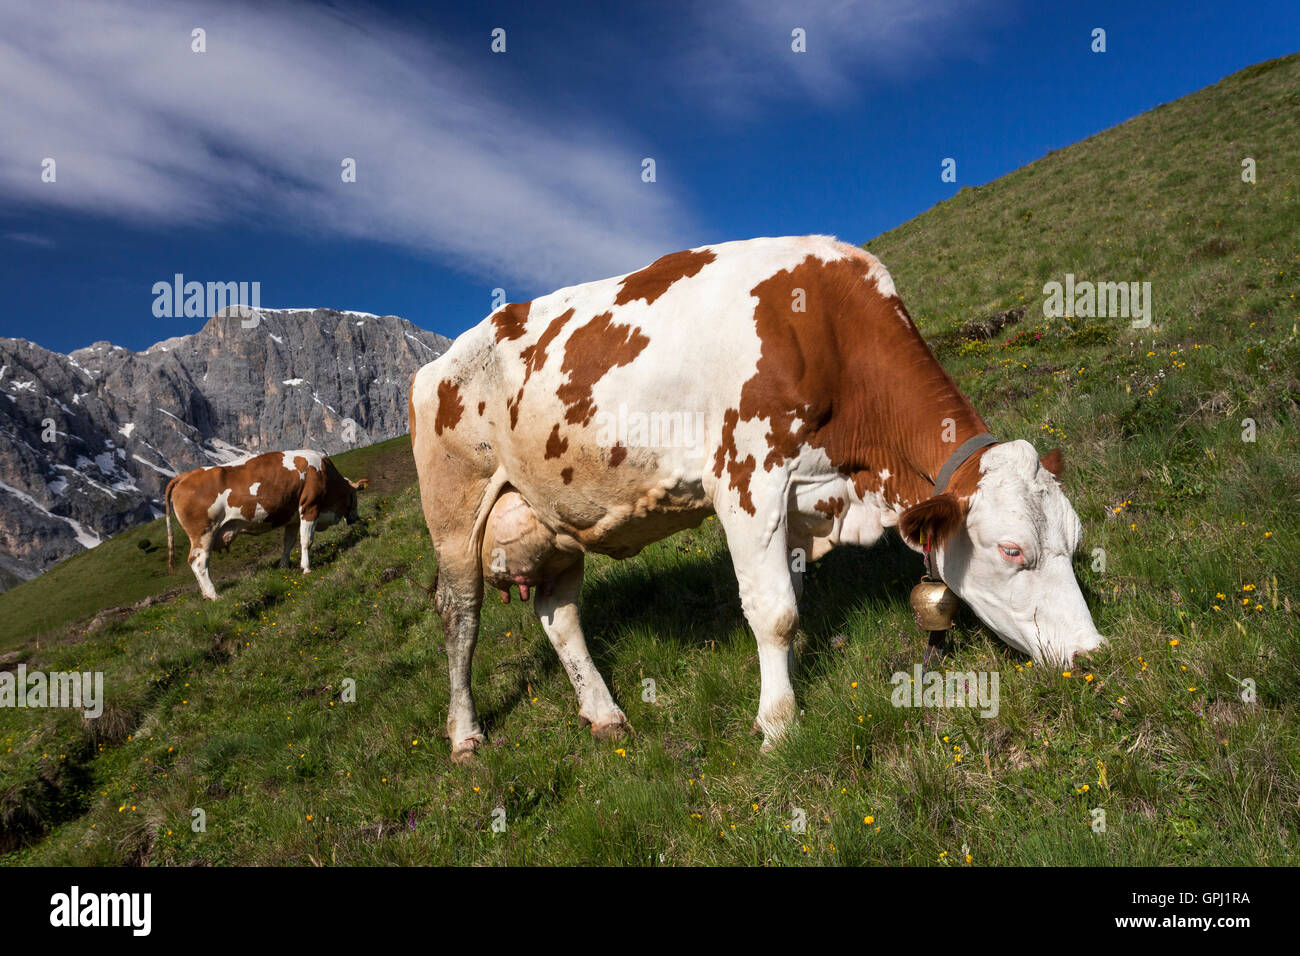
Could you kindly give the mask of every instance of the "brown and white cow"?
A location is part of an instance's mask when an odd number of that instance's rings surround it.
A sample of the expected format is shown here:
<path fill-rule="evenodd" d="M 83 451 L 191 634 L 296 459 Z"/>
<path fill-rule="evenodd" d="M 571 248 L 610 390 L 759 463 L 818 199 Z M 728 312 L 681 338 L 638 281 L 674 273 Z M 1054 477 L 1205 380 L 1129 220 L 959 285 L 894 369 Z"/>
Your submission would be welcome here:
<path fill-rule="evenodd" d="M 507 305 L 459 337 L 445 355 L 421 369 L 412 382 L 411 429 L 425 515 L 438 557 L 437 606 L 444 622 L 450 675 L 448 730 L 455 760 L 467 759 L 484 739 L 468 683 L 484 583 L 534 589 L 536 613 L 576 689 L 581 714 L 598 736 L 620 733 L 627 721 L 592 662 L 580 627 L 578 601 L 586 551 L 624 557 L 716 513 L 727 537 L 746 617 L 757 638 L 762 684 L 756 724 L 769 746 L 798 714 L 789 674 L 801 581 L 799 552 L 813 560 L 838 544 L 872 545 L 892 525 L 915 550 L 930 542 L 938 575 L 1005 641 L 1040 661 L 1061 662 L 1102 643 L 1073 573 L 1071 558 L 1080 541 L 1081 524 L 1059 486 L 1060 452 L 1041 460 L 1027 440 L 999 443 L 923 342 L 881 262 L 863 250 L 820 235 L 731 242 L 667 255 L 636 273 L 563 289 L 532 302 Z"/>
<path fill-rule="evenodd" d="M 365 487 L 367 479 L 352 482 L 342 476 L 328 458 L 311 449 L 265 453 L 234 464 L 202 467 L 179 475 L 168 483 L 165 492 L 169 573 L 174 572 L 174 548 L 171 518 L 173 510 L 190 540 L 189 562 L 204 598 L 215 600 L 217 596 L 207 568 L 212 550 L 224 551 L 238 533 L 260 534 L 284 527 L 284 547 L 279 567 L 287 567 L 295 539 L 300 543 L 302 574 L 310 573 L 309 550 L 315 532 L 343 519 L 350 524 L 358 521 L 358 490 Z"/>

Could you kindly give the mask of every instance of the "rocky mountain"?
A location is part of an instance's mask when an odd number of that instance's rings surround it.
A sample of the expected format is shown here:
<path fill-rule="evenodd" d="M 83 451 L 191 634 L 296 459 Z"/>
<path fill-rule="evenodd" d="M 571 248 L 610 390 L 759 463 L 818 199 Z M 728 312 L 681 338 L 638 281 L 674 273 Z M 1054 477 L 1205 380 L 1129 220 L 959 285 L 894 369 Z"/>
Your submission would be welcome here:
<path fill-rule="evenodd" d="M 103 341 L 63 356 L 22 339 L 0 338 L 0 591 L 41 572 L 57 561 L 130 526 L 161 514 L 161 494 L 170 477 L 190 469 L 280 448 L 311 447 L 330 453 L 400 435 L 407 430 L 408 388 L 412 374 L 451 345 L 449 340 L 398 317 L 329 310 L 264 310 L 245 318 L 233 311 L 215 314 L 199 332 L 162 341 L 139 353 Z"/>

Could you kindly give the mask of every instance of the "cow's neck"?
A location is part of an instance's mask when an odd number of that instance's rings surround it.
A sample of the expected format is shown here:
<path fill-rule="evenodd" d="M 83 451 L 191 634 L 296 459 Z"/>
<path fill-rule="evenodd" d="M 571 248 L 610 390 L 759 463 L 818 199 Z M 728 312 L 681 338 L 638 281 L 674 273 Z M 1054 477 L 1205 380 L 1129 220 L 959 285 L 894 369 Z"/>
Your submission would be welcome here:
<path fill-rule="evenodd" d="M 934 492 L 934 482 L 952 454 L 968 439 L 988 431 L 986 424 L 953 385 L 951 392 L 927 406 L 925 418 L 930 419 L 907 433 L 895 447 L 895 455 L 901 467 L 895 479 L 884 483 L 883 493 L 889 503 L 897 507 L 906 507 L 931 497 Z M 978 478 L 978 460 L 982 449 L 969 457 L 950 477 L 946 489 L 960 496 L 972 494 Z"/>
<path fill-rule="evenodd" d="M 882 425 L 860 448 L 854 450 L 852 458 L 865 463 L 870 474 L 856 478 L 858 491 L 871 490 L 882 496 L 891 507 L 899 510 L 932 497 L 935 479 L 951 454 L 967 439 L 988 431 L 986 424 L 928 348 L 909 318 L 905 325 L 891 309 L 885 327 L 888 331 L 888 347 L 877 350 L 869 360 L 856 366 L 859 371 L 851 388 L 860 391 L 860 411 Z M 978 477 L 979 450 L 956 470 L 947 487 L 960 497 L 974 492 Z M 884 469 L 888 469 L 889 479 L 879 480 Z"/>
<path fill-rule="evenodd" d="M 857 494 L 897 510 L 926 500 L 933 494 L 933 482 L 949 455 L 965 440 L 989 429 L 931 352 L 890 284 L 882 292 L 879 280 L 863 281 L 864 258 L 852 256 L 828 264 L 811 254 L 799 267 L 776 274 L 750 291 L 758 302 L 754 318 L 762 348 L 755 376 L 744 384 L 737 409 L 740 419 L 767 418 L 769 451 L 761 466 L 770 470 L 805 443 L 824 451 L 835 470 L 850 480 Z M 978 473 L 978 452 L 955 473 L 948 487 L 958 494 L 972 494 Z M 806 318 L 791 319 L 791 296 L 815 289 L 822 308 L 809 310 Z M 719 453 L 714 472 L 721 477 L 723 456 Z"/>

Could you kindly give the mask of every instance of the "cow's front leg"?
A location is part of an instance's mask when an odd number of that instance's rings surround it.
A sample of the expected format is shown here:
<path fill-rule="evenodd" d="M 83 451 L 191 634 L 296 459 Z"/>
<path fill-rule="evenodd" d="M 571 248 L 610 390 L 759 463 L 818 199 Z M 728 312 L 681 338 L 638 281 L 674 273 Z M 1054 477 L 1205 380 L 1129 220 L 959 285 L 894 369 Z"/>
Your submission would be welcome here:
<path fill-rule="evenodd" d="M 580 625 L 579 602 L 584 562 L 580 557 L 554 580 L 549 588 L 544 585 L 537 588 L 534 609 L 542 626 L 565 669 L 578 696 L 580 717 L 590 723 L 593 736 L 604 739 L 620 737 L 627 730 L 627 717 L 614 701 L 605 682 L 593 662 Z"/>
<path fill-rule="evenodd" d="M 300 561 L 301 570 L 304 575 L 310 573 L 309 550 L 313 539 L 316 522 L 315 518 L 308 518 L 304 516 L 300 519 L 299 528 L 299 540 L 301 552 Z"/>
<path fill-rule="evenodd" d="M 279 568 L 289 568 L 291 552 L 297 537 L 297 530 L 291 523 L 284 526 L 283 533 L 283 549 L 281 558 L 278 564 Z"/>
<path fill-rule="evenodd" d="M 766 509 L 755 492 L 756 516 L 734 503 L 718 513 L 727 537 L 738 582 L 743 611 L 756 638 L 760 664 L 761 688 L 756 725 L 765 738 L 761 750 L 767 753 L 796 719 L 798 712 L 791 680 L 794 640 L 798 625 L 797 599 L 788 547 L 783 494 L 771 494 Z"/>

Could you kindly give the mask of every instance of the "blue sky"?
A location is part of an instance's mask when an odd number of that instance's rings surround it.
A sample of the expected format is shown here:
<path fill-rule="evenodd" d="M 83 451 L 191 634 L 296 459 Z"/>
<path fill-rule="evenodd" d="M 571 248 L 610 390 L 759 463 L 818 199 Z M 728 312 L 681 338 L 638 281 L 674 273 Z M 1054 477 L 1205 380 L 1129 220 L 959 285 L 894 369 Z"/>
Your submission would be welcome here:
<path fill-rule="evenodd" d="M 402 316 L 452 337 L 489 313 L 497 286 L 513 301 L 637 268 L 666 251 L 758 235 L 829 233 L 860 244 L 968 186 L 977 185 L 1258 61 L 1300 50 L 1300 4 L 947 2 L 924 3 L 727 0 L 636 5 L 503 3 L 465 5 L 274 3 L 108 0 L 7 0 L 0 12 L 0 332 L 64 352 L 103 339 L 135 349 L 200 328 L 203 319 L 154 317 L 152 286 L 182 272 L 187 280 L 259 282 L 265 307 L 324 306 Z M 957 183 L 940 181 L 944 157 L 957 159 Z M 357 160 L 357 182 L 341 182 L 342 158 Z M 1106 53 L 1090 51 L 1095 27 L 1106 29 Z M 806 30 L 806 53 L 791 51 L 794 28 Z M 41 163 L 55 158 L 56 182 L 41 182 Z M 193 28 L 205 30 L 206 53 L 191 51 Z M 492 53 L 492 30 L 505 29 L 506 52 Z M 641 181 L 645 157 L 655 159 L 656 182 Z"/>

